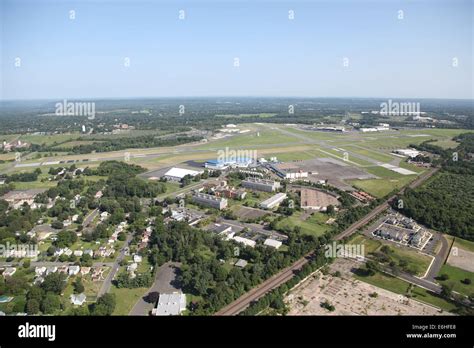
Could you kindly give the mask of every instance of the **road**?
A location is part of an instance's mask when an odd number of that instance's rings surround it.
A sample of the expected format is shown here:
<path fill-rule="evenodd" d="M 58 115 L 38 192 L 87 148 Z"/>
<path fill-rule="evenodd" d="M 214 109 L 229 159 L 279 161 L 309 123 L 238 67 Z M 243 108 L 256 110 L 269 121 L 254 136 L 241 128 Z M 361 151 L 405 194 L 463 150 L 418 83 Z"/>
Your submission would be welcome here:
<path fill-rule="evenodd" d="M 90 224 L 95 218 L 99 213 L 99 210 L 96 208 L 84 219 L 82 224 L 83 228 L 85 228 L 89 226 Z"/>
<path fill-rule="evenodd" d="M 428 272 L 424 278 L 429 281 L 434 282 L 439 273 L 447 258 L 450 248 L 449 244 L 445 237 L 441 233 L 439 239 L 441 243 L 441 248 L 436 255 L 432 264 Z M 440 233 L 435 231 L 429 231 L 432 233 Z"/>
<path fill-rule="evenodd" d="M 312 254 L 311 253 L 298 260 L 291 266 L 281 271 L 258 286 L 245 294 L 219 311 L 214 314 L 218 316 L 236 315 L 248 307 L 251 303 L 264 295 L 268 292 L 284 283 L 293 277 L 295 272 L 308 262 Z M 389 207 L 388 202 L 396 196 L 392 196 L 361 219 L 350 226 L 333 239 L 340 240 L 351 235 L 367 223 Z M 400 274 L 399 277 L 420 286 L 436 292 L 440 291 L 439 286 L 427 280 L 422 279 L 406 274 Z M 411 183 L 409 187 L 413 188 L 417 187 L 439 170 L 435 168 L 423 174 Z M 404 192 L 403 188 L 400 193 Z"/>
<path fill-rule="evenodd" d="M 441 292 L 441 286 L 428 280 L 417 277 L 412 275 L 408 273 L 402 272 L 395 274 L 391 272 L 389 268 L 383 268 L 383 271 L 386 273 L 401 279 L 413 284 L 431 291 L 435 293 L 440 294 Z"/>
<path fill-rule="evenodd" d="M 111 267 L 111 269 L 103 283 L 97 295 L 97 297 L 99 297 L 103 295 L 109 291 L 113 280 L 114 279 L 117 272 L 120 267 L 120 263 L 123 259 L 125 254 L 125 248 L 129 246 L 130 242 L 132 239 L 132 235 L 128 234 L 125 242 L 120 252 L 120 253 L 115 260 Z"/>
<path fill-rule="evenodd" d="M 70 266 L 75 264 L 74 262 L 70 262 L 48 261 L 39 261 L 37 262 L 32 262 L 30 263 L 31 267 L 52 267 L 57 266 L 55 267 L 66 266 Z M 22 265 L 22 262 L 0 262 L 0 267 Z M 112 267 L 114 263 L 110 262 L 94 262 L 93 265 L 94 267 L 105 266 Z"/>
<path fill-rule="evenodd" d="M 226 219 L 224 218 L 220 218 L 217 222 L 221 224 L 223 223 L 224 224 L 235 227 L 238 229 L 250 228 L 251 230 L 255 231 L 259 234 L 265 235 L 267 237 L 276 239 L 281 240 L 287 240 L 288 236 L 278 232 L 271 230 L 267 230 L 261 225 L 253 223 L 244 223 L 239 221 Z"/>

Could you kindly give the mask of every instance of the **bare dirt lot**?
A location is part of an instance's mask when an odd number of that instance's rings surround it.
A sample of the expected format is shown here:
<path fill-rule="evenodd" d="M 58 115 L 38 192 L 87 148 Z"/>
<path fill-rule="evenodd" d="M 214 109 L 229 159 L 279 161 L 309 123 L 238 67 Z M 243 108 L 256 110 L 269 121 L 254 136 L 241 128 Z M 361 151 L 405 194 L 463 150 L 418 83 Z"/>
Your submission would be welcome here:
<path fill-rule="evenodd" d="M 354 279 L 350 271 L 356 261 L 345 259 L 338 259 L 330 267 L 330 273 L 337 271 L 341 272 L 341 276 L 324 275 L 320 272 L 316 273 L 289 293 L 286 300 L 290 308 L 289 315 L 439 315 L 440 313 L 438 309 L 397 294 Z M 320 305 L 327 301 L 334 306 L 335 310 L 331 312 Z M 377 297 L 368 296 L 377 292 Z"/>
<path fill-rule="evenodd" d="M 456 246 L 454 246 L 451 250 L 448 258 L 447 263 L 452 266 L 457 267 L 470 272 L 474 272 L 474 252 L 468 251 Z"/>

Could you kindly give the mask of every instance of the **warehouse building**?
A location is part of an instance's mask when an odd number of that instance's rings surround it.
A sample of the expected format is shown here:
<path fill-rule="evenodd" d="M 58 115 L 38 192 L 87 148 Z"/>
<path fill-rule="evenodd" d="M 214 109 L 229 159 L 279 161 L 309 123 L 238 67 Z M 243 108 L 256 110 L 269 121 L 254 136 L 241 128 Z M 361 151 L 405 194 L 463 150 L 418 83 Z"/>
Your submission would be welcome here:
<path fill-rule="evenodd" d="M 279 163 L 277 164 L 273 164 L 269 165 L 270 169 L 277 175 L 282 179 L 293 180 L 299 180 L 307 178 L 309 174 L 318 174 L 316 173 L 309 173 L 308 171 L 293 163 Z"/>
<path fill-rule="evenodd" d="M 280 183 L 276 181 L 254 178 L 246 178 L 248 179 L 242 181 L 242 187 L 250 189 L 260 191 L 269 192 L 273 192 L 279 189 L 280 187 Z"/>
<path fill-rule="evenodd" d="M 193 196 L 193 202 L 206 206 L 221 210 L 226 208 L 228 204 L 228 202 L 226 198 L 217 197 L 212 195 L 200 193 L 198 193 Z"/>
<path fill-rule="evenodd" d="M 240 243 L 253 248 L 256 244 L 256 242 L 250 239 L 238 236 L 234 236 L 232 239 L 239 243 Z"/>
<path fill-rule="evenodd" d="M 152 311 L 152 315 L 156 316 L 179 315 L 186 309 L 186 294 L 175 292 L 170 294 L 160 294 L 158 302 L 156 306 Z"/>
<path fill-rule="evenodd" d="M 278 241 L 274 239 L 269 238 L 265 240 L 264 243 L 265 246 L 273 247 L 273 248 L 277 249 L 281 247 L 282 243 L 281 241 Z"/>
<path fill-rule="evenodd" d="M 174 181 L 181 181 L 185 176 L 189 175 L 193 177 L 204 172 L 198 171 L 173 167 L 164 174 L 164 176 L 167 180 Z"/>
<path fill-rule="evenodd" d="M 394 153 L 398 154 L 412 158 L 417 157 L 422 152 L 412 149 L 398 149 L 393 151 Z"/>
<path fill-rule="evenodd" d="M 278 206 L 280 203 L 284 201 L 287 197 L 286 193 L 277 193 L 277 194 L 260 203 L 260 207 L 264 209 L 271 209 Z"/>

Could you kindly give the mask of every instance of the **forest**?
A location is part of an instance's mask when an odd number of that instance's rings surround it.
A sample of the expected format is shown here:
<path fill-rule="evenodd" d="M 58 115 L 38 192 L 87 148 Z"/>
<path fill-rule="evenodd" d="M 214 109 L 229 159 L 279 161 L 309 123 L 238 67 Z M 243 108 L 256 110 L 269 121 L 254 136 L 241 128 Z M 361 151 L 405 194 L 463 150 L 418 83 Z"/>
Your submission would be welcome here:
<path fill-rule="evenodd" d="M 471 159 L 474 147 L 474 133 L 465 133 L 454 139 L 461 143 L 456 149 L 450 152 L 434 149 L 441 157 L 441 171 L 422 186 L 416 189 L 407 189 L 404 195 L 400 198 L 403 202 L 403 207 L 400 211 L 424 225 L 433 229 L 469 240 L 474 240 L 474 163 Z M 430 145 L 425 149 L 433 149 L 434 145 Z M 457 157 L 453 157 L 453 151 L 457 153 Z"/>

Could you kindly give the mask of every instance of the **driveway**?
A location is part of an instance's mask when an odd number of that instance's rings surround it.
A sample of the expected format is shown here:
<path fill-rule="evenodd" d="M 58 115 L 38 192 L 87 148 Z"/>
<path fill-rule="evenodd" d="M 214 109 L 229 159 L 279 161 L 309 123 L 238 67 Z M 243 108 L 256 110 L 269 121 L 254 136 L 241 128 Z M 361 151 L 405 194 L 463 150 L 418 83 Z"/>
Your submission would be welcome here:
<path fill-rule="evenodd" d="M 180 264 L 175 262 L 168 262 L 159 267 L 156 273 L 154 283 L 144 296 L 140 298 L 130 312 L 129 315 L 134 316 L 144 316 L 148 315 L 155 305 L 147 302 L 143 299 L 151 292 L 166 293 L 170 293 L 180 291 L 174 283 Z"/>

